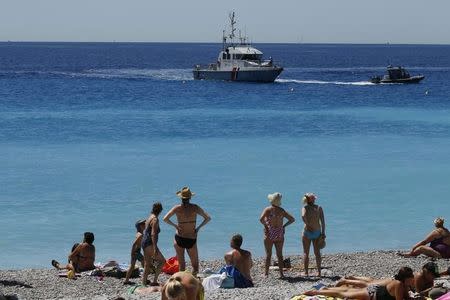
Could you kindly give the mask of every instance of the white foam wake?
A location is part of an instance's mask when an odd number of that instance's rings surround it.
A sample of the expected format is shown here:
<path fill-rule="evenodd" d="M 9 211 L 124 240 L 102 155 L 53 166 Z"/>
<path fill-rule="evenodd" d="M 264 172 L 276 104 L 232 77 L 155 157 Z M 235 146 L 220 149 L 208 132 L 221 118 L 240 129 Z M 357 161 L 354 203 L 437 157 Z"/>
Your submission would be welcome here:
<path fill-rule="evenodd" d="M 277 79 L 276 82 L 283 83 L 288 83 L 309 84 L 325 84 L 346 85 L 351 85 L 362 86 L 369 85 L 373 85 L 375 84 L 368 81 L 347 82 L 335 81 L 331 81 L 311 80 L 307 80 L 287 79 Z"/>

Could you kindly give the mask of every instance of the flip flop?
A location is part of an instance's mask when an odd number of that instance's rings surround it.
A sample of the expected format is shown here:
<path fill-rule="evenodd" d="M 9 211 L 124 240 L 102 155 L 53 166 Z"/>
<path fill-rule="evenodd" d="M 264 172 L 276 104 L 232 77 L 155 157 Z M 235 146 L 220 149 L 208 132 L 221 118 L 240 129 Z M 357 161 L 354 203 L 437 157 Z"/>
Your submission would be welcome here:
<path fill-rule="evenodd" d="M 56 268 L 56 269 L 60 269 L 60 265 L 59 262 L 55 261 L 57 260 L 52 260 L 51 262 L 52 266 Z"/>

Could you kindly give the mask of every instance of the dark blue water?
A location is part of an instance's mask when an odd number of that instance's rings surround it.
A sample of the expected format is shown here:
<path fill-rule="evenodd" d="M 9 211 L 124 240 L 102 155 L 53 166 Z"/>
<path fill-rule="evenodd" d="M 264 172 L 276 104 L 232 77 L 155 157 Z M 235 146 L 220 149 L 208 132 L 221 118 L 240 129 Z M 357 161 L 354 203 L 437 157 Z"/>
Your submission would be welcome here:
<path fill-rule="evenodd" d="M 201 233 L 199 241 L 200 253 L 202 257 L 221 257 L 228 244 L 228 236 L 235 232 L 244 234 L 244 246 L 262 256 L 262 228 L 258 221 L 259 215 L 267 203 L 266 194 L 278 191 L 283 193 L 283 205 L 299 220 L 287 231 L 286 252 L 290 254 L 300 253 L 300 197 L 305 192 L 315 192 L 324 208 L 328 227 L 327 252 L 409 247 L 429 231 L 435 216 L 448 216 L 450 131 L 450 46 L 261 44 L 255 46 L 286 68 L 274 84 L 236 83 L 192 80 L 191 67 L 198 63 L 208 63 L 216 60 L 220 44 L 41 43 L 0 43 L 0 234 L 0 268 L 47 266 L 52 258 L 63 259 L 74 241 L 79 240 L 83 231 L 95 232 L 98 260 L 115 259 L 127 261 L 135 220 L 147 216 L 153 201 L 161 200 L 166 211 L 178 201 L 174 192 L 188 184 L 197 194 L 194 200 L 212 214 L 213 220 Z M 406 66 L 411 74 L 424 74 L 427 78 L 418 85 L 373 85 L 367 81 L 371 76 L 383 74 L 387 63 Z M 165 256 L 172 256 L 172 228 L 163 225 L 160 244 Z"/>

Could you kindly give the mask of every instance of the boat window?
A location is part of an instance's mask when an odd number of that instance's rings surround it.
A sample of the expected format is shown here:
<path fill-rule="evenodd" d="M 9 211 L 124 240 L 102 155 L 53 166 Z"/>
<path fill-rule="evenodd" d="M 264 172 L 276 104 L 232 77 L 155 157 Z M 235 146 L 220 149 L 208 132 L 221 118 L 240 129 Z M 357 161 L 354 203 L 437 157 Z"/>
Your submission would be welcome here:
<path fill-rule="evenodd" d="M 222 59 L 226 59 L 227 57 L 226 58 L 226 53 L 223 53 L 222 55 Z"/>
<path fill-rule="evenodd" d="M 246 60 L 259 60 L 261 59 L 261 55 L 255 54 L 244 54 L 241 59 Z"/>

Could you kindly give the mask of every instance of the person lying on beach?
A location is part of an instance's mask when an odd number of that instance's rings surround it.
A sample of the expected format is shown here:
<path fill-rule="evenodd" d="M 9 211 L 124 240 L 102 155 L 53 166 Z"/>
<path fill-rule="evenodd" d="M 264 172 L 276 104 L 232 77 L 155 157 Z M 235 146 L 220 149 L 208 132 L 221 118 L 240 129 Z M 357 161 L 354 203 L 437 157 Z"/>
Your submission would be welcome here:
<path fill-rule="evenodd" d="M 424 239 L 413 246 L 411 250 L 407 253 L 400 253 L 401 256 L 408 257 L 413 257 L 417 256 L 421 254 L 431 257 L 436 258 L 450 258 L 450 231 L 444 227 L 444 219 L 439 217 L 434 220 L 434 224 L 436 228 L 429 233 Z M 431 244 L 428 246 L 427 244 Z"/>
<path fill-rule="evenodd" d="M 173 207 L 163 218 L 164 221 L 175 228 L 176 230 L 174 241 L 174 246 L 179 264 L 180 271 L 184 271 L 186 268 L 185 255 L 186 250 L 190 258 L 193 269 L 193 273 L 197 274 L 199 269 L 199 265 L 197 243 L 197 235 L 200 229 L 211 220 L 210 216 L 198 205 L 190 203 L 191 198 L 195 195 L 188 187 L 184 187 L 175 194 L 181 199 L 182 203 Z M 196 228 L 197 215 L 203 216 L 203 222 Z M 177 219 L 177 224 L 173 223 L 170 219 L 175 214 Z"/>
<path fill-rule="evenodd" d="M 414 273 L 413 291 L 419 293 L 423 295 L 427 295 L 428 291 L 430 291 L 434 284 L 434 279 L 440 276 L 437 265 L 433 262 L 429 262 L 424 265 L 420 271 Z M 345 287 L 361 288 L 365 288 L 371 285 L 385 285 L 395 279 L 390 278 L 380 279 L 376 279 L 368 277 L 361 277 L 349 276 L 341 280 L 334 286 L 338 287 L 347 286 Z"/>
<path fill-rule="evenodd" d="M 264 228 L 264 243 L 266 255 L 265 266 L 265 275 L 267 278 L 272 256 L 272 249 L 275 244 L 276 254 L 278 259 L 278 263 L 280 278 L 284 278 L 283 270 L 284 266 L 283 261 L 283 251 L 285 227 L 295 222 L 295 218 L 282 208 L 281 205 L 282 194 L 277 192 L 268 195 L 268 199 L 271 204 L 271 206 L 265 208 L 260 217 L 260 221 Z M 288 220 L 285 224 L 283 224 L 284 218 Z"/>
<path fill-rule="evenodd" d="M 135 225 L 137 231 L 135 237 L 135 239 L 132 245 L 131 250 L 131 260 L 130 265 L 125 278 L 124 284 L 128 284 L 131 283 L 129 279 L 134 271 L 136 262 L 139 261 L 143 267 L 144 266 L 145 266 L 144 262 L 144 258 L 140 251 L 141 247 L 143 232 L 145 228 L 145 223 L 146 221 L 147 220 L 143 219 L 136 222 Z"/>
<path fill-rule="evenodd" d="M 69 262 L 66 266 L 61 266 L 56 260 L 52 260 L 52 266 L 59 270 L 71 270 L 77 273 L 91 270 L 95 269 L 94 263 L 95 259 L 95 247 L 93 244 L 94 238 L 94 234 L 91 232 L 85 232 L 83 242 L 79 244 L 75 244 L 72 248 L 72 251 L 68 257 Z"/>
<path fill-rule="evenodd" d="M 152 284 L 150 285 L 159 286 L 158 281 L 158 277 L 165 262 L 165 259 L 158 247 L 158 239 L 160 231 L 158 215 L 162 212 L 163 208 L 161 203 L 157 202 L 153 204 L 151 213 L 145 223 L 145 228 L 142 235 L 141 246 L 143 250 L 144 254 L 144 271 L 142 279 L 142 283 L 144 286 L 147 285 L 147 280 L 149 273 L 153 265 L 154 271 L 154 278 Z"/>
<path fill-rule="evenodd" d="M 312 193 L 306 193 L 302 199 L 304 206 L 301 211 L 302 220 L 305 223 L 302 235 L 302 240 L 304 255 L 303 259 L 304 263 L 305 275 L 308 276 L 309 274 L 309 255 L 311 242 L 313 246 L 318 274 L 317 274 L 320 278 L 321 274 L 321 255 L 320 251 L 321 245 L 318 243 L 322 240 L 323 242 L 325 238 L 325 220 L 323 211 L 322 207 L 315 204 L 315 200 L 317 199 L 316 195 Z"/>
<path fill-rule="evenodd" d="M 311 290 L 304 293 L 305 295 L 310 296 L 320 295 L 333 297 L 354 299 L 361 300 L 398 300 L 409 299 L 409 288 L 412 284 L 413 286 L 414 276 L 412 269 L 408 267 L 402 267 L 395 276 L 394 279 L 388 282 L 384 285 L 380 284 L 372 284 L 365 287 L 358 288 L 354 287 L 343 287 L 345 286 L 337 287 L 325 288 L 318 290 Z"/>
<path fill-rule="evenodd" d="M 224 257 L 226 264 L 235 267 L 234 275 L 235 287 L 240 288 L 246 288 L 254 286 L 252 280 L 250 272 L 253 265 L 252 257 L 250 252 L 241 248 L 243 240 L 242 236 L 240 234 L 236 234 L 231 238 L 230 245 L 232 250 L 226 253 Z"/>
<path fill-rule="evenodd" d="M 172 275 L 162 288 L 161 295 L 161 300 L 203 300 L 205 299 L 203 286 L 200 281 L 191 274 L 187 272 L 183 271 L 184 272 L 178 272 Z"/>

